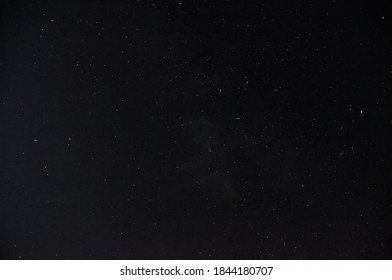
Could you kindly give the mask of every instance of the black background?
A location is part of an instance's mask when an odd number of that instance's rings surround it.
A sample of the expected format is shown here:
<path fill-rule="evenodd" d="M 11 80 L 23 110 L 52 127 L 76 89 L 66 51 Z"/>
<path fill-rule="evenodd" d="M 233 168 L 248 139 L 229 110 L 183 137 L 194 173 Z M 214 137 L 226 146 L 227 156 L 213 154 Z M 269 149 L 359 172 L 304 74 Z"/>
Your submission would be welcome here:
<path fill-rule="evenodd" d="M 3 1 L 0 26 L 1 106 L 1 135 L 0 258 L 7 259 L 381 259 L 391 258 L 390 193 L 391 68 L 390 17 L 385 5 L 370 1 L 157 1 Z"/>

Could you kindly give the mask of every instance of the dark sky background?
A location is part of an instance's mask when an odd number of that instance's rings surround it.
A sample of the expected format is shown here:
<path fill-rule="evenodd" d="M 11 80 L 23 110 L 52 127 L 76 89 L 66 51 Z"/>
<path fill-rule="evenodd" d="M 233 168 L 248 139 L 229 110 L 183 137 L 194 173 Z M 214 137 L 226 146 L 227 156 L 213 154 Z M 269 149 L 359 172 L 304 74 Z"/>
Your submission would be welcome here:
<path fill-rule="evenodd" d="M 3 1 L 0 10 L 1 165 L 0 170 L 0 258 L 6 259 L 391 259 L 391 229 L 389 215 L 392 211 L 391 196 L 391 105 L 390 14 L 384 5 L 371 1 L 155 1 Z"/>

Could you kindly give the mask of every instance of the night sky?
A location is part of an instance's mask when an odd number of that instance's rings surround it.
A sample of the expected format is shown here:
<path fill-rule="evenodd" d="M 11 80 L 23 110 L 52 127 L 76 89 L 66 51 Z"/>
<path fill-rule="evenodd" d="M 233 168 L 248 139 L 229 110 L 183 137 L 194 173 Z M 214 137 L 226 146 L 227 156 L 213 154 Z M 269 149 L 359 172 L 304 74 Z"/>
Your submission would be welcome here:
<path fill-rule="evenodd" d="M 1 94 L 0 219 L 0 259 L 392 259 L 390 215 L 392 211 L 391 188 L 391 96 L 390 15 L 385 6 L 372 1 L 145 1 L 3 1 L 0 10 L 0 90 Z"/>

